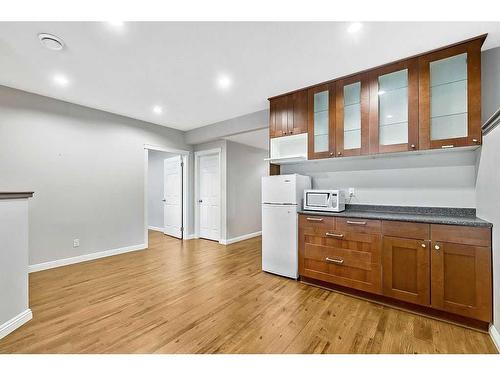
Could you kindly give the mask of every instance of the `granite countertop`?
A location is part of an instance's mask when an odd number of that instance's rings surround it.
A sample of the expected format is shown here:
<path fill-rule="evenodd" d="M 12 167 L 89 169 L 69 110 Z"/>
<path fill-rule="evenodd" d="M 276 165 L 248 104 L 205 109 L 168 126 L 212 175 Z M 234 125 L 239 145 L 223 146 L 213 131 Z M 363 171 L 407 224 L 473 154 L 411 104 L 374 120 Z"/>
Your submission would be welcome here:
<path fill-rule="evenodd" d="M 476 210 L 472 208 L 452 208 L 430 207 L 385 206 L 373 205 L 346 205 L 346 210 L 342 212 L 327 212 L 299 210 L 300 214 L 343 217 L 400 221 L 455 225 L 482 227 L 493 227 L 492 223 L 486 221 L 476 217 Z"/>
<path fill-rule="evenodd" d="M 0 199 L 13 199 L 30 198 L 33 196 L 34 192 L 1 192 L 0 190 Z"/>

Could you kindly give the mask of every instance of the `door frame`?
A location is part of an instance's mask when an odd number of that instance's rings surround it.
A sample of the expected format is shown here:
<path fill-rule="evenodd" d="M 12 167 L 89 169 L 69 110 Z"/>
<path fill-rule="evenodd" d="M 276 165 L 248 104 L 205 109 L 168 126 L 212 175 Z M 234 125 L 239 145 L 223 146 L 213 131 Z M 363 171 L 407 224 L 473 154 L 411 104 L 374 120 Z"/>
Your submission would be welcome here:
<path fill-rule="evenodd" d="M 182 241 L 190 238 L 189 234 L 187 233 L 189 220 L 188 199 L 189 173 L 189 167 L 190 151 L 152 145 L 148 144 L 144 144 L 144 242 L 147 249 L 148 245 L 148 170 L 149 152 L 150 150 L 176 154 L 180 155 L 182 159 L 183 165 L 182 174 L 183 172 L 182 203 L 182 224 L 183 228 L 182 235 Z"/>
<path fill-rule="evenodd" d="M 219 216 L 220 220 L 219 227 L 219 243 L 224 244 L 226 235 L 226 217 L 225 213 L 226 191 L 226 181 L 225 174 L 222 167 L 223 158 L 222 157 L 222 148 L 214 148 L 211 149 L 194 152 L 194 202 L 193 200 L 194 208 L 194 238 L 200 238 L 199 233 L 199 208 L 197 203 L 199 198 L 199 158 L 202 156 L 217 154 L 219 161 L 219 167 L 220 189 L 219 194 L 220 198 L 219 211 Z"/>

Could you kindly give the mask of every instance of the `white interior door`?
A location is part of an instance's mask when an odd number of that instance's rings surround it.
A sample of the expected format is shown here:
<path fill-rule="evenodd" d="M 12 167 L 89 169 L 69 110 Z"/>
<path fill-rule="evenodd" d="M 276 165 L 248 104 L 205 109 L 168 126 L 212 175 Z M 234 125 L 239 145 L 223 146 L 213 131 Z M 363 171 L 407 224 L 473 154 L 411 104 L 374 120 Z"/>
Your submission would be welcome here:
<path fill-rule="evenodd" d="M 164 160 L 164 231 L 165 234 L 179 238 L 182 238 L 182 160 L 180 155 L 170 158 Z"/>
<path fill-rule="evenodd" d="M 199 155 L 199 182 L 198 193 L 199 223 L 199 237 L 219 241 L 220 237 L 220 175 L 219 154 Z"/>

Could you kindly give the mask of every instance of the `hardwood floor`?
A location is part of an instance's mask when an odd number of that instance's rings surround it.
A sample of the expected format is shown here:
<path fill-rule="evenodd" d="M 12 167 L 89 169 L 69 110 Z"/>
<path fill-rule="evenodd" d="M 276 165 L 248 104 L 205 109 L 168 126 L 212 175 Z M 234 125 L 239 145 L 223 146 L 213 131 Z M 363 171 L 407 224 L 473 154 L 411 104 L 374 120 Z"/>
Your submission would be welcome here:
<path fill-rule="evenodd" d="M 150 249 L 30 274 L 30 303 L 34 316 L 33 320 L 0 341 L 0 353 L 372 353 L 496 353 L 495 347 L 487 334 L 386 307 L 265 273 L 260 270 L 260 237 L 226 246 L 204 240 L 179 241 L 157 232 L 150 232 Z"/>

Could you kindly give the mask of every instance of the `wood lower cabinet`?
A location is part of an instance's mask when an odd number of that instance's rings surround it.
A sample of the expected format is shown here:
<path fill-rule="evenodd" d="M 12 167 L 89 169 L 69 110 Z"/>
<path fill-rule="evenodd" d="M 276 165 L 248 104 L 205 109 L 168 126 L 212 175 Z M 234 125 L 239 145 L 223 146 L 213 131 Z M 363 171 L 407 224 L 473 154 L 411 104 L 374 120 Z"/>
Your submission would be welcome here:
<path fill-rule="evenodd" d="M 400 300 L 422 305 L 430 305 L 430 264 L 429 241 L 425 241 L 412 239 L 384 236 L 383 241 L 383 294 Z"/>
<path fill-rule="evenodd" d="M 428 310 L 445 312 L 483 322 L 492 322 L 492 283 L 491 228 L 374 220 L 353 219 L 301 214 L 299 218 L 299 275 L 309 280 L 313 279 L 369 293 L 393 300 L 422 306 Z"/>
<path fill-rule="evenodd" d="M 331 217 L 324 217 L 322 222 L 307 221 L 307 217 L 301 215 L 299 231 L 300 240 L 299 245 L 299 271 L 300 275 L 356 289 L 378 294 L 382 293 L 381 282 L 381 234 L 365 233 L 356 229 L 349 231 L 337 228 L 337 222 Z"/>
<path fill-rule="evenodd" d="M 492 290 L 491 249 L 490 245 L 491 235 L 487 228 L 467 228 L 460 234 L 470 233 L 470 237 L 465 236 L 460 242 L 460 236 L 457 244 L 452 242 L 456 237 L 449 234 L 457 230 L 453 226 L 441 225 L 434 225 L 431 234 L 432 238 L 431 255 L 431 306 L 438 309 L 484 321 L 492 321 Z M 447 239 L 446 243 L 440 239 Z"/>

